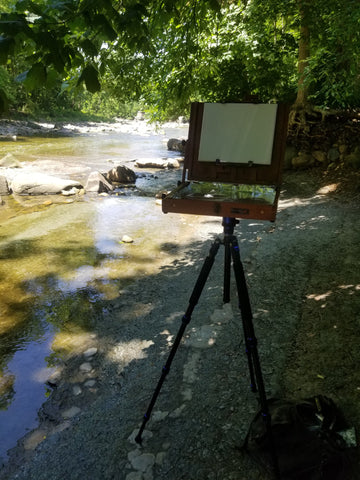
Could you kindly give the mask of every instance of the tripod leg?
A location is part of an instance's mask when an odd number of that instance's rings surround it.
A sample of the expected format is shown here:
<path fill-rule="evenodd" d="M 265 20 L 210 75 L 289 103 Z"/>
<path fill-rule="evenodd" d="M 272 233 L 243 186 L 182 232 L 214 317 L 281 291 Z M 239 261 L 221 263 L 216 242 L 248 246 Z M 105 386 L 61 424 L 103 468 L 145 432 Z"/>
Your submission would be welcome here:
<path fill-rule="evenodd" d="M 141 444 L 141 438 L 145 427 L 151 415 L 152 410 L 155 404 L 163 383 L 170 370 L 170 367 L 185 330 L 191 319 L 192 312 L 197 304 L 212 267 L 221 242 L 218 238 L 217 238 L 211 247 L 208 255 L 205 260 L 189 301 L 188 307 L 182 319 L 182 323 L 178 332 L 166 363 L 162 370 L 162 373 L 155 390 L 147 410 L 144 416 L 143 422 L 135 439 L 137 443 Z"/>
<path fill-rule="evenodd" d="M 224 244 L 225 249 L 224 262 L 224 279 L 223 298 L 223 302 L 225 303 L 229 303 L 230 301 L 230 291 L 231 269 L 231 253 L 230 246 L 229 242 L 225 239 Z"/>
<path fill-rule="evenodd" d="M 223 302 L 228 304 L 230 301 L 230 291 L 231 269 L 231 255 L 230 244 L 229 240 L 233 235 L 235 225 L 239 223 L 239 221 L 233 218 L 228 217 L 224 217 L 222 223 L 224 230 L 224 245 L 225 249 L 224 264 L 224 279 Z"/>
<path fill-rule="evenodd" d="M 231 249 L 238 294 L 239 306 L 241 313 L 243 326 L 250 373 L 253 391 L 256 391 L 256 384 L 258 389 L 262 416 L 263 416 L 268 437 L 269 445 L 273 461 L 274 471 L 276 478 L 280 478 L 278 460 L 272 434 L 271 422 L 271 418 L 268 406 L 261 368 L 257 347 L 257 341 L 253 325 L 251 307 L 246 282 L 245 276 L 241 260 L 239 246 L 236 237 L 234 236 L 230 239 Z"/>

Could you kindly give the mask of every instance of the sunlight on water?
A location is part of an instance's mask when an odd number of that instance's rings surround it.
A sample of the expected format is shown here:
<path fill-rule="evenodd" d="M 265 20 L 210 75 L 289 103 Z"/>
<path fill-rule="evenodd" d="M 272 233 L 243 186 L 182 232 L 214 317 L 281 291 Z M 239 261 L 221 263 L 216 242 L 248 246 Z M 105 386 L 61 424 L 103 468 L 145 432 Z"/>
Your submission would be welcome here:
<path fill-rule="evenodd" d="M 162 254 L 159 245 L 167 240 L 177 229 L 170 215 L 164 216 L 153 198 L 134 197 L 124 198 L 115 196 L 101 197 L 96 195 L 77 198 L 55 196 L 39 198 L 29 197 L 3 197 L 4 204 L 0 208 L 0 429 L 0 459 L 5 457 L 7 449 L 15 446 L 17 440 L 36 425 L 36 412 L 46 398 L 45 380 L 52 371 L 45 359 L 53 350 L 56 354 L 79 350 L 94 326 L 94 320 L 102 313 L 100 300 L 115 299 L 125 285 L 142 275 L 155 272 Z M 109 156 L 116 165 L 119 159 L 140 154 L 147 156 L 164 154 L 164 139 L 154 135 L 148 134 L 139 145 L 120 135 L 104 135 L 100 143 L 98 138 L 86 137 L 63 139 L 33 139 L 0 146 L 0 159 L 5 153 L 5 148 L 20 161 L 36 162 L 37 167 L 61 158 L 62 166 L 73 172 L 95 168 L 110 169 Z M 123 235 L 130 235 L 135 241 L 130 244 L 121 242 Z M 149 225 L 157 224 L 157 232 L 149 230 Z"/>

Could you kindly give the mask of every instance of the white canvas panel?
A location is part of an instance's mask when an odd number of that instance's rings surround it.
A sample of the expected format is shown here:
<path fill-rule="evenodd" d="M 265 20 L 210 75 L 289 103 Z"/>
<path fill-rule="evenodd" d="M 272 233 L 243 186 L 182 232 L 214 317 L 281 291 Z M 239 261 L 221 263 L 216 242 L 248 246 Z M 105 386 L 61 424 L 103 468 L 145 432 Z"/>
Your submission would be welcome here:
<path fill-rule="evenodd" d="M 202 162 L 215 162 L 219 159 L 221 163 L 230 163 L 270 165 L 271 163 L 277 108 L 277 104 L 235 104 L 205 103 L 204 108 L 202 125 L 198 160 Z"/>

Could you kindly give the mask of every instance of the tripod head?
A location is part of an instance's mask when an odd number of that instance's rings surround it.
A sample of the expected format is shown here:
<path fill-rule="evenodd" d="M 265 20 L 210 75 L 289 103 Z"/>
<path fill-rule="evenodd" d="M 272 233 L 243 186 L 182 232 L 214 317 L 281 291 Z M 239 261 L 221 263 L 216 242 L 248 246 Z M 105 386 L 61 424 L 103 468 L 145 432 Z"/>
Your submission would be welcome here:
<path fill-rule="evenodd" d="M 222 225 L 224 228 L 224 235 L 233 235 L 234 231 L 234 227 L 238 224 L 239 224 L 239 220 L 229 217 L 223 217 Z"/>

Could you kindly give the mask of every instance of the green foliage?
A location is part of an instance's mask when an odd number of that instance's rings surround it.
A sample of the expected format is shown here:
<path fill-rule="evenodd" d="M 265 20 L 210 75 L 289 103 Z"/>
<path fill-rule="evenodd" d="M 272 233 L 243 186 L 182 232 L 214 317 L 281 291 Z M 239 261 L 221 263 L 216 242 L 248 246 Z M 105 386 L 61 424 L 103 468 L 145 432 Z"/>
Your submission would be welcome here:
<path fill-rule="evenodd" d="M 142 105 L 138 102 L 130 102 L 124 103 L 119 101 L 113 96 L 106 91 L 103 90 L 94 94 L 90 94 L 84 91 L 79 102 L 79 107 L 83 113 L 89 116 L 93 115 L 95 112 L 99 119 L 100 118 L 108 119 L 121 118 L 134 118 L 138 112 L 138 111 L 142 109 Z"/>
<path fill-rule="evenodd" d="M 98 92 L 100 89 L 100 83 L 98 77 L 98 72 L 94 65 L 88 64 L 90 65 L 86 65 L 82 72 L 80 76 L 77 84 L 78 86 L 83 82 L 84 82 L 88 91 L 92 93 Z"/>
<path fill-rule="evenodd" d="M 358 106 L 360 97 L 359 65 L 360 43 L 360 3 L 356 0 L 265 0 L 242 1 L 238 0 L 177 0 L 124 0 L 120 2 L 113 0 L 31 0 L 2 1 L 5 7 L 0 17 L 0 63 L 32 93 L 42 87 L 53 92 L 54 86 L 65 80 L 63 93 L 72 98 L 83 98 L 83 86 L 96 97 L 94 104 L 98 105 L 99 97 L 106 103 L 105 110 L 109 110 L 108 96 L 121 105 L 131 105 L 135 102 L 143 102 L 152 118 L 163 119 L 188 113 L 191 101 L 242 101 L 254 96 L 261 100 L 294 101 L 299 84 L 298 67 L 298 51 L 300 39 L 300 26 L 308 28 L 310 35 L 307 47 L 310 53 L 306 60 L 302 83 L 309 92 L 311 101 L 324 106 L 345 108 Z M 87 110 L 92 103 L 86 98 L 85 102 Z M 106 96 L 98 95 L 101 88 L 106 92 Z M 8 98 L 7 89 L 2 90 Z"/>

